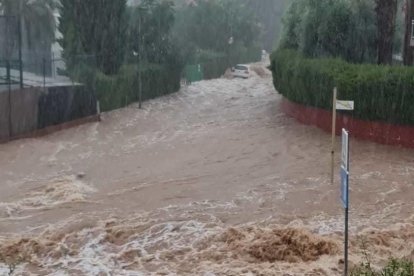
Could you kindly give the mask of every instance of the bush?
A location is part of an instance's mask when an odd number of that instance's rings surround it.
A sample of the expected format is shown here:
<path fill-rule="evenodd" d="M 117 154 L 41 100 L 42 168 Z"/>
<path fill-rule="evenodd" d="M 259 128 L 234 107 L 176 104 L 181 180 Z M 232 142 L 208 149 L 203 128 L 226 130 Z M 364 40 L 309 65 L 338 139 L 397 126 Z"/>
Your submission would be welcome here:
<path fill-rule="evenodd" d="M 94 70 L 86 66 L 76 73 L 78 81 L 82 83 L 89 89 L 93 90 L 97 98 L 100 102 L 101 111 L 108 111 L 126 106 L 134 102 L 138 101 L 139 86 L 138 75 L 138 68 L 134 65 L 123 65 L 117 75 L 106 75 L 99 71 Z M 166 95 L 178 91 L 180 87 L 180 69 L 164 66 L 152 64 L 148 64 L 143 68 L 141 68 L 142 88 L 142 101 Z"/>
<path fill-rule="evenodd" d="M 391 259 L 389 262 L 382 270 L 378 271 L 373 268 L 369 262 L 363 263 L 353 268 L 351 272 L 351 276 L 414 276 L 414 266 L 412 261 L 403 259 L 402 260 L 396 259 Z"/>
<path fill-rule="evenodd" d="M 353 116 L 359 119 L 374 121 L 381 121 L 396 124 L 414 124 L 414 109 L 411 105 L 414 101 L 414 68 L 398 66 L 393 67 L 368 64 L 361 65 L 348 63 L 339 59 L 314 59 L 306 58 L 295 50 L 278 50 L 271 55 L 271 69 L 273 73 L 273 79 L 276 89 L 289 100 L 309 106 L 332 110 L 332 92 L 334 87 L 338 88 L 338 99 L 355 101 L 355 109 Z"/>

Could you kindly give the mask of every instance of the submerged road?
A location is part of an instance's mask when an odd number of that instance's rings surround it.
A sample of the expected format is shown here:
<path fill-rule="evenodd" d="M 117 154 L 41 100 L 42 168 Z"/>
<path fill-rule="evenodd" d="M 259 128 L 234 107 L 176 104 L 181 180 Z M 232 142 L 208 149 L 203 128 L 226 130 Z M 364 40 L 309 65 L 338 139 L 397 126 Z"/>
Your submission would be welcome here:
<path fill-rule="evenodd" d="M 43 138 L 22 140 L 0 145 L 0 261 L 17 264 L 17 272 L 38 275 L 320 275 L 339 275 L 341 267 L 339 263 L 343 215 L 339 199 L 339 185 L 329 185 L 330 135 L 313 127 L 304 126 L 283 114 L 279 108 L 281 97 L 273 88 L 271 76 L 262 64 L 256 64 L 257 74 L 246 80 L 225 78 L 194 83 L 175 94 L 144 103 L 144 109 L 140 110 L 134 105 L 104 114 L 103 121 L 62 131 Z M 378 235 L 377 231 L 396 231 L 392 239 L 374 248 L 380 262 L 393 252 L 410 255 L 414 240 L 407 238 L 412 228 L 411 215 L 414 205 L 412 198 L 414 190 L 414 151 L 378 145 L 361 141 L 351 141 L 351 233 L 354 237 L 351 260 L 357 262 L 360 258 L 356 235 L 370 230 L 368 238 Z M 274 249 L 283 247 L 283 233 L 275 232 L 287 226 L 297 230 L 298 247 L 305 251 L 303 244 L 319 238 L 332 240 L 333 245 L 327 241 L 327 249 L 317 260 Z M 0 265 L 0 275 L 8 271 L 7 265 Z M 406 223 L 403 230 L 398 223 Z M 273 243 L 273 248 L 263 247 Z"/>

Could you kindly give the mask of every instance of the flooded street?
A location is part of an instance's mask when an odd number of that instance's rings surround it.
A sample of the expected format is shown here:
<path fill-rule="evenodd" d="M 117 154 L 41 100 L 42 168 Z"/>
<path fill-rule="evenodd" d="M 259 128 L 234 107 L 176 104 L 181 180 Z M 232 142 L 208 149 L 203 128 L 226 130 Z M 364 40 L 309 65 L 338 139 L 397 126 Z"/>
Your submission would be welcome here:
<path fill-rule="evenodd" d="M 141 111 L 134 105 L 102 115 L 102 122 L 84 125 L 41 138 L 22 140 L 0 145 L 0 260 L 16 266 L 15 275 L 325 275 L 341 275 L 343 212 L 339 199 L 339 159 L 337 155 L 337 185 L 330 185 L 330 135 L 314 127 L 302 125 L 283 114 L 279 107 L 281 97 L 274 89 L 270 73 L 258 66 L 260 74 L 246 80 L 225 78 L 194 83 L 173 95 L 145 102 Z M 414 151 L 374 144 L 370 142 L 351 140 L 351 205 L 350 209 L 351 261 L 355 264 L 361 260 L 361 241 L 367 241 L 373 262 L 380 265 L 391 253 L 398 257 L 412 256 L 414 243 L 414 219 L 411 215 L 414 207 Z M 9 266 L 0 264 L 0 275 L 7 275 Z M 337 151 L 341 147 L 337 138 Z"/>

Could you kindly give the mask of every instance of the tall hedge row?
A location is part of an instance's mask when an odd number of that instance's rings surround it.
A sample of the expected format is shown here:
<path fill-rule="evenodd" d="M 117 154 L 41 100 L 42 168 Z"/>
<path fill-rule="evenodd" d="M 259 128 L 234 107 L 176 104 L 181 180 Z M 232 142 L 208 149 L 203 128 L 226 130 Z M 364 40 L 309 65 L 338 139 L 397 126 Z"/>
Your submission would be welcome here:
<path fill-rule="evenodd" d="M 338 100 L 355 100 L 354 118 L 373 121 L 381 121 L 396 124 L 410 125 L 414 124 L 414 68 L 399 66 L 383 66 L 368 64 L 353 64 L 337 59 L 313 59 L 307 58 L 295 51 L 282 49 L 274 52 L 271 56 L 271 69 L 273 73 L 274 87 L 285 97 L 294 102 L 310 106 L 332 110 L 332 92 L 334 87 L 338 87 Z"/>
<path fill-rule="evenodd" d="M 95 93 L 96 97 L 100 102 L 101 111 L 108 111 L 120 108 L 132 103 L 138 101 L 139 87 L 138 68 L 134 65 L 123 65 L 117 75 L 106 75 L 90 67 L 86 67 L 79 70 L 80 74 L 77 78 Z M 146 100 L 166 95 L 180 90 L 180 71 L 175 68 L 168 68 L 167 66 L 155 65 L 147 65 L 141 69 L 142 89 L 142 100 Z"/>

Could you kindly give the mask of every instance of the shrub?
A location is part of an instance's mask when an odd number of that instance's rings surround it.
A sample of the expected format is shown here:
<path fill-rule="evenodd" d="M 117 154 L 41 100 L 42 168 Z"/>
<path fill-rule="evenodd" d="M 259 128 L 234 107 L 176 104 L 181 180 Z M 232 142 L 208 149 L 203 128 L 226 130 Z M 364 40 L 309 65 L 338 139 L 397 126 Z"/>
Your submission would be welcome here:
<path fill-rule="evenodd" d="M 97 98 L 100 102 L 101 111 L 108 111 L 123 107 L 134 102 L 138 101 L 139 86 L 138 75 L 138 68 L 134 65 L 123 65 L 117 75 L 106 75 L 99 71 L 94 70 L 86 66 L 81 70 L 77 72 L 79 82 L 83 83 L 87 88 L 93 90 Z M 171 68 L 165 65 L 148 64 L 141 69 L 142 89 L 142 100 L 146 100 L 158 97 L 178 91 L 180 87 L 180 69 L 175 68 Z"/>
<path fill-rule="evenodd" d="M 381 121 L 396 124 L 414 124 L 414 109 L 412 105 L 414 101 L 414 68 L 398 66 L 381 66 L 369 64 L 352 64 L 339 59 L 314 59 L 306 58 L 295 50 L 278 50 L 271 55 L 271 69 L 273 73 L 273 79 L 276 89 L 289 100 L 309 106 L 332 110 L 332 92 L 334 87 L 338 87 L 338 100 L 355 100 L 355 109 L 353 116 L 359 119 L 374 121 Z"/>
<path fill-rule="evenodd" d="M 412 261 L 403 259 L 391 259 L 388 263 L 382 270 L 378 271 L 373 268 L 369 262 L 363 263 L 353 268 L 351 272 L 351 276 L 414 276 L 414 266 Z"/>

